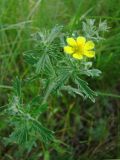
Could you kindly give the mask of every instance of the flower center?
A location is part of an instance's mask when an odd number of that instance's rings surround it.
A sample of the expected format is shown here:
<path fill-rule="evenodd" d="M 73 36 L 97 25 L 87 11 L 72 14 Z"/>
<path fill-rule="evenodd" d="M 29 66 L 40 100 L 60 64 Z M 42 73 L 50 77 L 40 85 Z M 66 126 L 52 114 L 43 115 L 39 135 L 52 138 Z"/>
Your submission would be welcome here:
<path fill-rule="evenodd" d="M 77 46 L 74 48 L 74 52 L 82 54 L 84 53 L 84 46 L 82 45 L 78 45 L 80 46 Z"/>

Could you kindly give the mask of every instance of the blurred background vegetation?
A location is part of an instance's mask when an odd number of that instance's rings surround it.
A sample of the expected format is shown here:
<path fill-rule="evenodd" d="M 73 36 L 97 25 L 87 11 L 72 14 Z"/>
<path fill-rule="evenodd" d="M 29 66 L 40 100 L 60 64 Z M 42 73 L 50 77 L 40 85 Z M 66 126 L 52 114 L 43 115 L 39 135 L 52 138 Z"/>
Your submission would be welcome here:
<path fill-rule="evenodd" d="M 0 106 L 5 106 L 8 102 L 8 97 L 11 92 L 11 88 L 12 82 L 16 75 L 20 75 L 23 79 L 30 71 L 30 67 L 24 62 L 23 53 L 32 48 L 32 41 L 31 34 L 45 28 L 49 29 L 56 25 L 56 24 L 63 25 L 67 28 L 69 25 L 74 24 L 72 30 L 78 29 L 82 19 L 87 18 L 97 19 L 95 21 L 103 20 L 107 20 L 108 24 L 110 28 L 108 33 L 105 36 L 106 40 L 99 44 L 96 49 L 97 55 L 94 61 L 94 66 L 102 71 L 101 77 L 97 79 L 88 80 L 91 87 L 99 93 L 95 103 L 88 101 L 90 100 L 84 101 L 79 97 L 74 98 L 67 95 L 59 99 L 55 98 L 51 98 L 50 102 L 49 113 L 46 113 L 45 118 L 43 117 L 44 124 L 54 131 L 57 138 L 64 142 L 63 146 L 48 147 L 44 148 L 42 144 L 38 144 L 38 147 L 33 149 L 31 152 L 24 151 L 16 145 L 5 145 L 3 139 L 5 137 L 10 133 L 11 129 L 6 126 L 6 121 L 7 117 L 0 117 L 0 160 L 35 160 L 39 159 L 50 160 L 91 160 L 114 159 L 120 158 L 120 114 L 120 94 L 120 38 L 120 0 L 43 0 L 0 0 Z M 30 93 L 30 97 L 34 94 L 38 88 L 34 83 L 24 91 Z M 79 24 L 75 24 L 79 21 Z"/>

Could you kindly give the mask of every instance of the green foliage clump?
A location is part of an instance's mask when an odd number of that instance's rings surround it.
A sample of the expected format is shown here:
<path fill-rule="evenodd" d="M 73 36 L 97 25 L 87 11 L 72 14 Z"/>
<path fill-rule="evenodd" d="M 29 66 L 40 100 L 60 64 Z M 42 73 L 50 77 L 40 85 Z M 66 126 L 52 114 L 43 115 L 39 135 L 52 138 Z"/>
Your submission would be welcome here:
<path fill-rule="evenodd" d="M 119 70 L 120 66 L 120 29 L 119 25 L 120 19 L 120 5 L 119 0 L 110 1 L 110 0 L 58 0 L 15 0 L 0 0 L 0 159 L 5 160 L 19 159 L 28 160 L 57 160 L 91 160 L 120 159 L 120 135 L 119 122 L 120 104 L 119 99 L 120 83 L 120 74 Z M 83 36 L 90 40 L 94 41 L 96 56 L 91 62 L 88 58 L 83 61 L 78 61 L 63 53 L 63 46 L 66 45 L 66 37 L 75 37 Z M 110 27 L 110 33 L 108 31 L 107 22 Z M 14 81 L 12 86 L 13 78 Z M 98 69 L 102 71 L 102 73 Z"/>
<path fill-rule="evenodd" d="M 92 68 L 92 62 L 87 59 L 80 61 L 73 58 L 68 55 L 64 54 L 62 48 L 64 47 L 66 34 L 63 30 L 63 26 L 55 26 L 51 31 L 47 31 L 39 32 L 32 34 L 33 41 L 34 45 L 33 49 L 24 53 L 24 57 L 26 61 L 31 67 L 34 72 L 32 72 L 32 75 L 28 75 L 23 81 L 18 78 L 15 79 L 13 87 L 13 94 L 8 105 L 8 108 L 3 112 L 8 115 L 9 119 L 9 124 L 13 129 L 12 133 L 10 134 L 9 138 L 5 138 L 7 143 L 16 143 L 30 150 L 32 149 L 32 147 L 38 145 L 35 143 L 39 140 L 47 143 L 51 141 L 55 142 L 55 139 L 53 135 L 53 132 L 48 129 L 44 127 L 40 121 L 40 117 L 43 112 L 45 112 L 48 107 L 47 103 L 49 103 L 48 99 L 53 96 L 57 94 L 57 97 L 64 95 L 64 91 L 73 96 L 79 95 L 83 97 L 83 99 L 89 98 L 93 102 L 95 102 L 95 96 L 97 95 L 88 85 L 85 79 L 85 76 L 92 77 L 97 77 L 101 74 L 100 70 Z M 83 30 L 88 39 L 92 38 L 95 40 L 99 40 L 101 36 L 98 36 L 99 31 L 105 31 L 107 27 L 106 26 L 105 22 L 100 22 L 98 29 L 98 31 L 94 25 L 95 20 L 88 20 L 85 22 L 83 22 Z M 25 101 L 25 96 L 22 91 L 22 87 L 25 87 L 33 81 L 39 81 L 42 88 L 40 94 L 30 100 Z M 92 28 L 92 30 L 89 29 Z"/>

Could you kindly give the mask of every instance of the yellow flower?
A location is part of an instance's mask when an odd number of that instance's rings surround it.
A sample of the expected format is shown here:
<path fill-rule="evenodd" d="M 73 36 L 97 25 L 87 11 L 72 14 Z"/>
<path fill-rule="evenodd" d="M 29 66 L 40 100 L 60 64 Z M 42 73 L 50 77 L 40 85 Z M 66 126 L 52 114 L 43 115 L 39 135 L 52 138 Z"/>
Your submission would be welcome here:
<path fill-rule="evenodd" d="M 94 41 L 85 41 L 87 40 L 83 37 L 78 37 L 77 39 L 71 38 L 67 38 L 67 40 L 66 40 L 68 45 L 64 47 L 64 52 L 68 54 L 71 54 L 74 58 L 79 59 L 83 59 L 84 56 L 91 58 L 93 58 L 95 55 L 95 51 L 93 50 L 95 46 L 96 45 L 92 42 Z"/>

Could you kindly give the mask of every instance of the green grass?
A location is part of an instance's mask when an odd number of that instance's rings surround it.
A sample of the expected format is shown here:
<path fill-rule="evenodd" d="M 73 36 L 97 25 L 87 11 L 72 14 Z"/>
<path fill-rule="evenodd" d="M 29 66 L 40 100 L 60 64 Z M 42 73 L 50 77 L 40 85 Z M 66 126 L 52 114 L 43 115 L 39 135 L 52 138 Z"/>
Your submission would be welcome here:
<path fill-rule="evenodd" d="M 50 106 L 43 118 L 43 121 L 50 129 L 55 131 L 55 136 L 64 143 L 59 146 L 55 146 L 55 144 L 47 146 L 38 143 L 38 148 L 33 148 L 30 153 L 20 148 L 13 144 L 11 145 L 5 145 L 2 137 L 6 137 L 12 130 L 6 126 L 6 117 L 2 116 L 0 118 L 0 159 L 6 159 L 11 160 L 15 159 L 32 160 L 42 159 L 47 160 L 87 160 L 120 159 L 120 132 L 119 127 L 120 119 L 119 121 L 120 103 L 120 59 L 120 4 L 119 0 L 110 1 L 110 0 L 67 0 L 23 0 L 1 0 L 0 3 L 0 104 L 1 108 L 8 103 L 8 97 L 11 92 L 12 81 L 18 74 L 22 79 L 30 72 L 31 68 L 25 63 L 23 55 L 25 51 L 30 50 L 33 46 L 31 35 L 37 31 L 51 28 L 57 24 L 64 25 L 66 30 L 70 31 L 78 28 L 77 21 L 81 26 L 81 20 L 85 18 L 95 18 L 97 22 L 100 20 L 107 20 L 109 28 L 110 26 L 109 32 L 103 36 L 107 39 L 97 46 L 97 56 L 93 66 L 95 66 L 102 71 L 101 77 L 97 79 L 88 80 L 91 87 L 99 93 L 94 104 L 88 100 L 84 102 L 80 97 L 73 98 L 67 95 L 58 99 L 57 96 L 53 98 L 51 97 L 49 101 Z M 37 84 L 33 83 L 24 91 L 30 96 L 39 91 Z"/>

